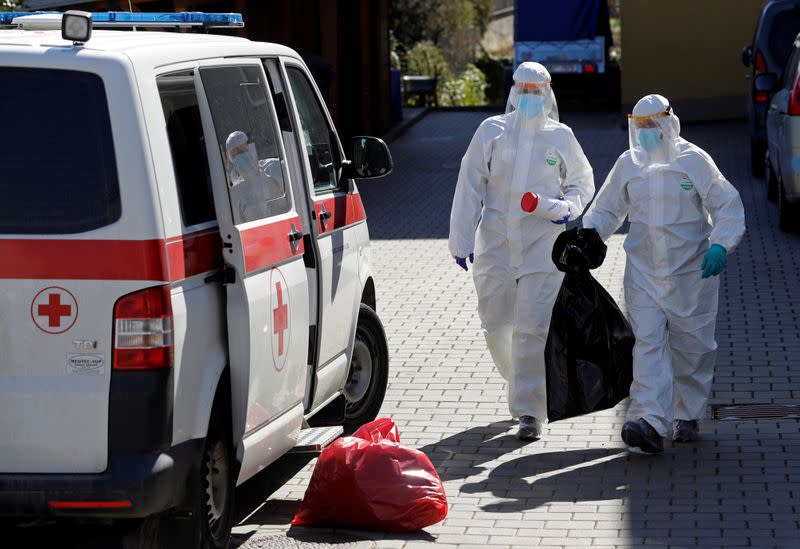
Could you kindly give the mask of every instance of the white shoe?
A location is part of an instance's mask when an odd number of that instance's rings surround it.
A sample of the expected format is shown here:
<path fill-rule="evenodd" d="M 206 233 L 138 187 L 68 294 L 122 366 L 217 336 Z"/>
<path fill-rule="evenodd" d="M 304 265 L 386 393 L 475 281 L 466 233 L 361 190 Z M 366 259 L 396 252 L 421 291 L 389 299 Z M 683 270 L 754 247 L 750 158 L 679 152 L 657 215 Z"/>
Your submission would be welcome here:
<path fill-rule="evenodd" d="M 521 416 L 519 420 L 519 425 L 516 437 L 519 440 L 526 441 L 539 440 L 542 428 L 541 423 L 535 418 L 531 416 Z"/>

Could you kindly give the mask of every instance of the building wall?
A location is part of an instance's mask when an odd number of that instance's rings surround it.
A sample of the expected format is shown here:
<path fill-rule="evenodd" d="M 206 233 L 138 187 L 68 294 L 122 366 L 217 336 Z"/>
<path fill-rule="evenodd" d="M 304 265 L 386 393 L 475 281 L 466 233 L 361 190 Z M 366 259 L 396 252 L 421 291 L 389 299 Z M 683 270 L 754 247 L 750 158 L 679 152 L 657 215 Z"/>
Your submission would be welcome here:
<path fill-rule="evenodd" d="M 134 11 L 175 11 L 240 12 L 243 16 L 246 28 L 235 31 L 219 31 L 223 34 L 235 34 L 255 40 L 281 43 L 298 51 L 304 58 L 323 92 L 327 90 L 326 99 L 347 152 L 349 148 L 348 137 L 356 135 L 384 135 L 390 128 L 389 45 L 388 13 L 390 0 L 130 0 Z M 128 0 L 100 0 L 79 2 L 59 2 L 61 9 L 77 8 L 91 11 L 128 10 Z M 54 4 L 48 0 L 27 0 L 41 4 Z"/>
<path fill-rule="evenodd" d="M 655 0 L 621 0 L 622 82 L 623 112 L 628 112 L 639 98 L 649 93 L 660 93 L 670 100 L 681 119 L 692 120 L 727 118 L 744 116 L 746 87 L 745 68 L 741 63 L 741 49 L 751 43 L 761 7 L 765 4 L 764 0 Z"/>

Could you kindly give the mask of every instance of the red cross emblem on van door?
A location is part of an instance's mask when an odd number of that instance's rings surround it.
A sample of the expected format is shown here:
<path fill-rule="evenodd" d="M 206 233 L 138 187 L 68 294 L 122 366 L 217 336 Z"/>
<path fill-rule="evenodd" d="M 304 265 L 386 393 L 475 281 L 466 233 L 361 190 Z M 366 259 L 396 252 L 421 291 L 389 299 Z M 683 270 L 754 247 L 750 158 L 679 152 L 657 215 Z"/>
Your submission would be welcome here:
<path fill-rule="evenodd" d="M 283 297 L 281 283 L 277 281 L 276 285 L 277 301 L 277 305 L 273 312 L 273 318 L 274 334 L 278 335 L 279 340 L 278 355 L 281 356 L 284 354 L 284 334 L 288 327 L 288 307 L 283 301 Z"/>
<path fill-rule="evenodd" d="M 281 371 L 285 365 L 289 349 L 291 331 L 290 326 L 290 314 L 288 284 L 279 269 L 274 269 L 270 276 L 271 296 L 272 327 L 271 334 L 271 348 L 274 365 L 277 371 Z"/>
<path fill-rule="evenodd" d="M 51 334 L 59 334 L 68 331 L 74 324 L 77 319 L 78 307 L 76 299 L 68 290 L 58 287 L 48 287 L 37 293 L 31 304 L 31 316 L 34 323 L 41 331 Z"/>

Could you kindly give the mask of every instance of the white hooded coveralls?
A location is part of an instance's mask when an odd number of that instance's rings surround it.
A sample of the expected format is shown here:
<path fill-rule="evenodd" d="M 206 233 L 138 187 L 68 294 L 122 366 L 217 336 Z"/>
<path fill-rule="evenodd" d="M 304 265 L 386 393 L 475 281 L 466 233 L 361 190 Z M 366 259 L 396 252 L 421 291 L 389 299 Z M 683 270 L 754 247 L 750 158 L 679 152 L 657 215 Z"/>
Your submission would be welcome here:
<path fill-rule="evenodd" d="M 739 243 L 745 230 L 744 211 L 738 192 L 725 178 L 707 153 L 679 136 L 680 126 L 666 99 L 656 94 L 641 99 L 632 113 L 630 149 L 620 156 L 583 219 L 583 227 L 596 229 L 603 240 L 608 239 L 629 216 L 630 230 L 623 245 L 628 258 L 624 279 L 625 302 L 636 340 L 633 360 L 634 378 L 630 393 L 629 421 L 644 418 L 664 438 L 671 432 L 673 420 L 697 420 L 702 419 L 711 387 L 717 346 L 714 337 L 718 303 L 719 277 L 701 279 L 701 262 L 710 244 L 720 244 L 730 254 Z M 662 138 L 660 146 L 649 153 L 641 146 L 635 119 L 646 120 L 651 117 Z"/>
<path fill-rule="evenodd" d="M 558 122 L 555 101 L 550 88 L 550 76 L 542 65 L 530 62 L 521 64 L 514 75 L 515 85 L 512 89 L 506 114 L 486 119 L 478 128 L 462 160 L 451 213 L 449 248 L 452 256 L 465 257 L 475 254 L 473 275 L 478 297 L 478 312 L 493 361 L 508 384 L 509 409 L 513 417 L 532 416 L 542 421 L 547 418 L 544 352 L 553 307 L 563 276 L 550 260 L 554 241 L 565 228 L 547 218 L 521 210 L 521 199 L 526 192 L 536 193 L 543 199 L 556 199 L 562 195 L 573 218 L 580 215 L 594 192 L 592 169 L 570 128 Z M 540 89 L 544 107 L 534 116 L 523 116 L 516 108 L 524 89 L 520 84 Z"/>

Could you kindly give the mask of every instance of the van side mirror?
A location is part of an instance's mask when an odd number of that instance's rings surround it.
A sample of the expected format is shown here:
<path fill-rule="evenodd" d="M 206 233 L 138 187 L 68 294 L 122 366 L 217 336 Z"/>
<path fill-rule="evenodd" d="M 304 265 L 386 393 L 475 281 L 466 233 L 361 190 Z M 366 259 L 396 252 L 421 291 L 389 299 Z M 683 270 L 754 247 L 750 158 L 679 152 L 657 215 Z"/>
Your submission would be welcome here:
<path fill-rule="evenodd" d="M 777 89 L 778 85 L 778 76 L 774 73 L 767 73 L 756 75 L 754 81 L 754 89 L 757 91 L 771 93 Z"/>
<path fill-rule="evenodd" d="M 742 49 L 742 62 L 745 67 L 750 67 L 752 63 L 753 50 L 751 46 L 747 46 Z"/>
<path fill-rule="evenodd" d="M 378 138 L 365 136 L 358 136 L 353 138 L 352 145 L 352 160 L 343 163 L 343 178 L 369 179 L 382 177 L 388 175 L 393 170 L 393 162 L 390 151 L 384 141 Z"/>

